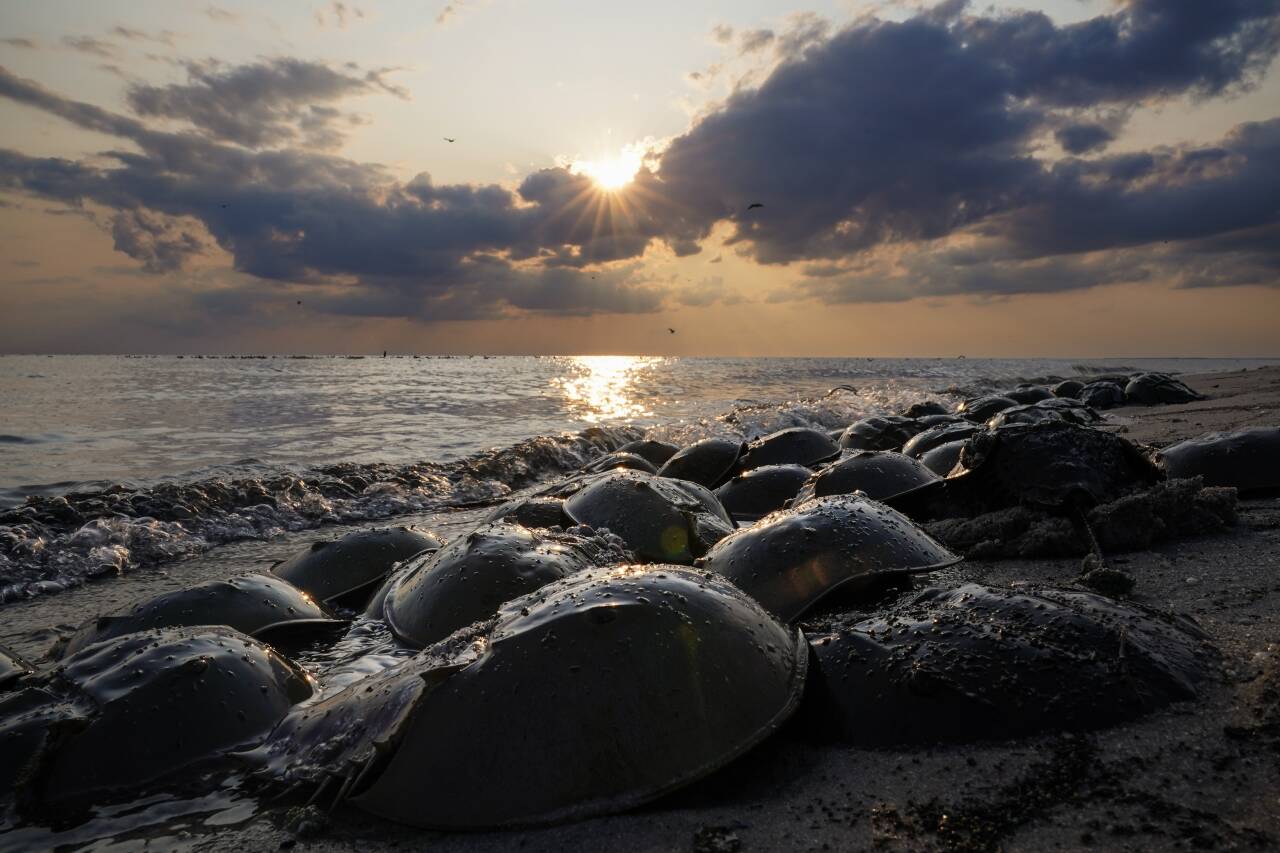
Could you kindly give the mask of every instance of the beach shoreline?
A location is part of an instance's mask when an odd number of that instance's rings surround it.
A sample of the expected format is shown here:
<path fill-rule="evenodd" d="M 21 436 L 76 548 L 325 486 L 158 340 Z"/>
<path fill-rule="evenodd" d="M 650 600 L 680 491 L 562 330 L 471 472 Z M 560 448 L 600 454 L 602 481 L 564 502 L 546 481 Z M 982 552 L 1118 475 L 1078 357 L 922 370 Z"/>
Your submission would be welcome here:
<path fill-rule="evenodd" d="M 1223 654 L 1224 680 L 1200 701 L 1177 705 L 1130 724 L 1094 732 L 955 746 L 868 750 L 821 744 L 808 737 L 801 717 L 751 753 L 700 783 L 634 812 L 551 827 L 452 835 L 392 824 L 346 806 L 303 835 L 288 818 L 291 803 L 269 808 L 245 822 L 175 839 L 183 849 L 359 851 L 363 853 L 424 848 L 441 851 L 688 850 L 818 850 L 1263 849 L 1280 844 L 1280 497 L 1241 500 L 1238 525 L 1228 534 L 1162 542 L 1151 550 L 1114 556 L 1111 561 L 1137 579 L 1133 601 L 1194 616 Z M 1130 439 L 1157 446 L 1206 432 L 1280 423 L 1280 367 L 1184 377 L 1208 399 L 1187 404 L 1114 409 L 1107 421 Z M 963 563 L 916 584 L 951 586 L 974 581 L 1002 587 L 1018 581 L 1067 586 L 1080 573 L 1078 558 Z M 9 634 L 40 623 L 89 592 L 71 591 L 6 609 Z"/>

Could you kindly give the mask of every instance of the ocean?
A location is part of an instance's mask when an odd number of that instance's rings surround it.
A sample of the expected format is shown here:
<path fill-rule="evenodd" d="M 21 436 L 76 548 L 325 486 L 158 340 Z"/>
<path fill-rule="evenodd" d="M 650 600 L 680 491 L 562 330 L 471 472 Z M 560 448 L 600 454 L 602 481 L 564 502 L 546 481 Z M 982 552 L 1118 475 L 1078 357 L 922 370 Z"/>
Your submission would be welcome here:
<path fill-rule="evenodd" d="M 842 427 L 869 414 L 895 411 L 929 398 L 951 401 L 1024 382 L 1140 370 L 1190 373 L 1253 368 L 1269 362 L 1258 359 L 981 359 L 562 357 L 451 357 L 3 356 L 0 364 L 0 604 L 60 591 L 93 578 L 167 564 L 231 542 L 273 540 L 322 527 L 363 524 L 495 501 L 533 483 L 574 469 L 595 456 L 643 434 L 683 445 L 714 434 L 754 438 L 790 426 Z"/>

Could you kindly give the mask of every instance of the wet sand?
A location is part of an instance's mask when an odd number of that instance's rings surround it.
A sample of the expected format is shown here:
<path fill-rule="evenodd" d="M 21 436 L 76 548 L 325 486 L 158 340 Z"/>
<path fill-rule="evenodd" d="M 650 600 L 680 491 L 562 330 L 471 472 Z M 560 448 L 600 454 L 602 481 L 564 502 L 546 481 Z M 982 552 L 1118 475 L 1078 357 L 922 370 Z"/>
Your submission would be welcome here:
<path fill-rule="evenodd" d="M 1238 527 L 1231 534 L 1169 543 L 1153 550 L 1112 559 L 1138 578 L 1134 600 L 1194 615 L 1225 655 L 1225 680 L 1202 702 L 1177 706 L 1133 724 L 1094 733 L 985 744 L 900 750 L 860 750 L 812 744 L 799 722 L 714 777 L 638 812 L 541 830 L 447 835 L 400 827 L 343 808 L 315 835 L 296 837 L 282 828 L 283 811 L 208 838 L 207 849 L 273 850 L 283 846 L 319 851 L 430 849 L 434 851 L 699 850 L 1026 850 L 1277 849 L 1280 845 L 1280 498 L 1242 501 Z M 1189 383 L 1211 399 L 1184 405 L 1114 409 L 1109 417 L 1136 440 L 1162 445 L 1206 431 L 1280 422 L 1280 368 L 1191 377 Z M 1075 559 L 971 563 L 934 581 L 948 585 L 966 581 L 1005 584 L 1017 579 L 1066 584 L 1079 572 Z"/>
<path fill-rule="evenodd" d="M 703 782 L 637 812 L 554 827 L 510 832 L 444 834 L 402 827 L 341 807 L 318 829 L 299 836 L 285 828 L 289 804 L 208 836 L 182 839 L 193 849 L 357 851 L 368 853 L 397 850 L 492 851 L 636 850 L 641 851 L 885 850 L 1280 849 L 1280 498 L 1242 501 L 1238 526 L 1230 534 L 1168 542 L 1150 551 L 1112 557 L 1111 562 L 1136 576 L 1135 601 L 1192 615 L 1224 654 L 1224 680 L 1201 701 L 1175 706 L 1136 723 L 1098 732 L 973 745 L 893 750 L 861 750 L 818 744 L 809 740 L 801 718 L 743 759 Z M 1188 377 L 1189 383 L 1211 399 L 1184 405 L 1112 410 L 1108 419 L 1134 440 L 1160 445 L 1211 430 L 1280 423 L 1280 367 L 1253 371 Z M 1079 573 L 1079 560 L 1012 560 L 966 564 L 931 577 L 946 587 L 971 580 L 998 585 L 1020 580 L 1067 585 Z M 73 605 L 75 591 L 7 612 L 26 621 Z M 5 634 L 30 636 L 11 621 Z"/>

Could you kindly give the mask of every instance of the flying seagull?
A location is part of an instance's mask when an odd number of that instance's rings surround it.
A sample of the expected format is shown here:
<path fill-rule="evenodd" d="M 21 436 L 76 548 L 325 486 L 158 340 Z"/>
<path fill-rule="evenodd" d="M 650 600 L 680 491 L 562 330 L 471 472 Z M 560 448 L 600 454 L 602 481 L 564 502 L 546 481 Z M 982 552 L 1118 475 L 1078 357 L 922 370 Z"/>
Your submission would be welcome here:
<path fill-rule="evenodd" d="M 443 137 L 442 137 L 445 141 L 451 143 L 453 143 L 457 140 L 455 138 Z"/>
<path fill-rule="evenodd" d="M 676 333 L 676 330 L 673 328 L 668 328 L 669 333 L 674 334 Z"/>
<path fill-rule="evenodd" d="M 753 209 L 765 207 L 763 203 L 750 203 L 747 208 L 748 211 Z"/>

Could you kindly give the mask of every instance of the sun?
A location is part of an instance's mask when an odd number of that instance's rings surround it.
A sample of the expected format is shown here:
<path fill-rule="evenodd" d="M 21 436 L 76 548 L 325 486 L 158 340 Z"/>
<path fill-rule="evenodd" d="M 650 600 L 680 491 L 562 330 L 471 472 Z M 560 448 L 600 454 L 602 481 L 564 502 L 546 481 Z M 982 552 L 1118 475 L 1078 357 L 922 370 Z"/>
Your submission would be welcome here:
<path fill-rule="evenodd" d="M 576 160 L 570 164 L 570 171 L 591 178 L 597 186 L 606 191 L 618 191 L 630 183 L 643 165 L 644 157 L 644 148 L 639 145 L 628 145 L 613 156 L 590 160 Z"/>

